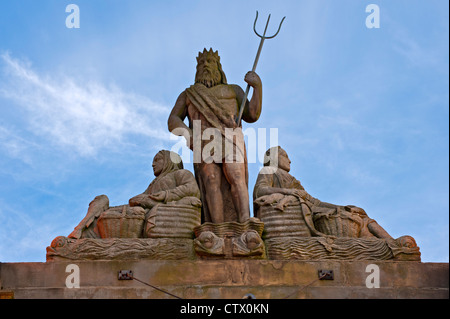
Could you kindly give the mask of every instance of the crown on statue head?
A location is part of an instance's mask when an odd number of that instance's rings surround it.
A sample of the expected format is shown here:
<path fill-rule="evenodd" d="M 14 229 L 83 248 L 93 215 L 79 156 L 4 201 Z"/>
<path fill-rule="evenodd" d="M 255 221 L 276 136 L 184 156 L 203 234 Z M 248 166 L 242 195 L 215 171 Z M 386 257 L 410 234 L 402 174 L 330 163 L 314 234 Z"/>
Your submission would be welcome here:
<path fill-rule="evenodd" d="M 211 57 L 217 60 L 218 61 L 220 61 L 220 58 L 218 54 L 218 51 L 213 51 L 211 47 L 209 51 L 207 51 L 205 47 L 203 51 L 204 52 L 199 52 L 199 54 L 197 58 L 197 62 L 203 59 L 205 59 L 209 57 Z"/>

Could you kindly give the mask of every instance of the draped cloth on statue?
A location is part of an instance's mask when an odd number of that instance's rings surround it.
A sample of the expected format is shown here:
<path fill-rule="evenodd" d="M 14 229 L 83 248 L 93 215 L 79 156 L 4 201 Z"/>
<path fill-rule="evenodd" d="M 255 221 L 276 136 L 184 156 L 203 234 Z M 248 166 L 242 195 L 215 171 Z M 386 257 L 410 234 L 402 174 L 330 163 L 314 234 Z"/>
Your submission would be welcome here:
<path fill-rule="evenodd" d="M 305 190 L 299 181 L 293 176 L 283 169 L 272 166 L 264 166 L 261 170 L 257 178 L 254 189 L 253 195 L 253 199 L 256 200 L 262 196 L 262 190 L 267 187 L 291 189 Z M 307 201 L 310 206 L 320 206 L 321 201 L 307 194 Z"/>
<path fill-rule="evenodd" d="M 160 174 L 152 181 L 143 194 L 149 195 L 164 191 L 165 195 L 163 202 L 154 202 L 148 198 L 148 204 L 154 207 L 145 207 L 150 208 L 146 215 L 145 233 L 148 233 L 155 225 L 155 218 L 161 206 L 169 205 L 173 206 L 180 205 L 186 205 L 194 207 L 202 206 L 199 200 L 199 190 L 195 180 L 190 171 L 183 169 L 183 165 L 178 155 L 168 151 L 164 150 L 159 152 L 163 157 L 164 166 Z M 171 158 L 171 156 L 176 156 L 175 163 Z"/>
<path fill-rule="evenodd" d="M 216 128 L 221 131 L 221 133 L 225 135 L 225 128 L 236 128 L 237 125 L 234 119 L 235 114 L 233 114 L 226 108 L 221 107 L 221 104 L 217 97 L 210 93 L 208 89 L 205 85 L 198 83 L 195 84 L 186 89 L 186 93 L 188 97 L 192 103 L 197 109 L 205 118 L 209 123 L 212 127 Z"/>
<path fill-rule="evenodd" d="M 163 157 L 164 166 L 161 172 L 150 184 L 144 192 L 144 194 L 154 194 L 161 191 L 166 192 L 165 196 L 164 203 L 178 201 L 186 197 L 199 197 L 197 186 L 192 176 L 192 173 L 184 169 L 178 154 L 176 154 L 180 163 L 174 163 L 171 159 L 171 152 L 166 150 L 159 152 Z"/>
<path fill-rule="evenodd" d="M 207 87 L 200 83 L 196 83 L 185 90 L 187 96 L 196 112 L 200 113 L 201 125 L 201 130 L 200 135 L 196 136 L 194 132 L 194 152 L 194 167 L 195 177 L 199 186 L 203 203 L 202 208 L 202 222 L 211 222 L 211 219 L 205 195 L 207 191 L 202 177 L 199 173 L 200 168 L 207 163 L 213 162 L 217 165 L 222 166 L 224 162 L 240 163 L 245 166 L 245 179 L 248 187 L 248 168 L 246 151 L 242 129 L 236 124 L 235 120 L 236 114 L 232 114 L 227 108 L 223 107 L 217 97 L 210 93 Z M 221 187 L 221 191 L 223 199 L 224 215 L 224 221 L 235 221 L 239 219 L 231 197 L 231 188 L 222 170 Z M 211 139 L 207 139 L 202 133 L 207 129 L 215 129 L 218 135 Z M 196 143 L 201 147 L 197 150 L 195 147 Z M 218 136 L 221 138 L 218 144 L 217 142 Z M 220 148 L 220 154 L 215 153 Z M 213 141 L 215 146 L 211 148 Z M 196 155 L 196 151 L 201 153 Z"/>
<path fill-rule="evenodd" d="M 327 203 L 323 203 L 319 200 L 311 196 L 305 192 L 304 199 L 297 195 L 284 195 L 279 193 L 275 193 L 270 195 L 263 195 L 263 189 L 268 187 L 273 188 L 292 189 L 305 190 L 299 181 L 285 170 L 274 166 L 266 166 L 261 169 L 256 181 L 253 194 L 255 217 L 260 218 L 259 213 L 259 207 L 262 205 L 266 205 L 284 202 L 286 204 L 294 202 L 298 202 L 301 208 L 301 212 L 311 234 L 315 236 L 324 236 L 324 234 L 318 231 L 314 226 L 312 214 L 318 211 L 326 211 L 331 213 L 337 209 L 337 206 L 331 205 Z"/>

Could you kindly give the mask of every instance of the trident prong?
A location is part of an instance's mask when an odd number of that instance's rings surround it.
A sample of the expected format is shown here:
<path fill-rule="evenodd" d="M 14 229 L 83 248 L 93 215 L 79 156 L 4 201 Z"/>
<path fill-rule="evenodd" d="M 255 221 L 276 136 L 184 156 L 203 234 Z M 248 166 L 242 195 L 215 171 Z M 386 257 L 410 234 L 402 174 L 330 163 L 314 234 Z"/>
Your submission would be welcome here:
<path fill-rule="evenodd" d="M 269 23 L 271 15 L 269 14 L 264 31 L 263 35 L 261 36 L 256 30 L 256 24 L 258 17 L 258 11 L 256 11 L 256 17 L 254 22 L 253 29 L 256 35 L 261 38 L 261 39 L 255 60 L 253 66 L 252 70 L 253 72 L 257 69 L 256 68 L 259 58 L 265 39 L 271 39 L 277 36 L 281 28 L 281 26 L 285 18 L 286 17 L 283 17 L 279 25 L 277 32 L 273 35 L 269 37 L 265 36 Z M 241 106 L 239 112 L 239 116 L 237 120 L 237 126 L 240 123 L 242 116 L 249 91 L 251 85 L 247 85 L 247 86 L 244 97 L 242 101 Z"/>
<path fill-rule="evenodd" d="M 269 22 L 270 18 L 271 15 L 269 14 L 268 18 L 264 32 L 263 36 L 260 35 L 256 30 L 256 24 L 258 17 L 258 11 L 256 11 L 256 17 L 254 23 L 253 29 L 255 33 L 258 37 L 267 39 L 271 39 L 275 37 L 276 37 L 279 32 L 281 28 L 281 26 L 283 22 L 286 17 L 283 17 L 279 25 L 279 27 L 277 31 L 273 36 L 267 37 L 265 35 Z"/>

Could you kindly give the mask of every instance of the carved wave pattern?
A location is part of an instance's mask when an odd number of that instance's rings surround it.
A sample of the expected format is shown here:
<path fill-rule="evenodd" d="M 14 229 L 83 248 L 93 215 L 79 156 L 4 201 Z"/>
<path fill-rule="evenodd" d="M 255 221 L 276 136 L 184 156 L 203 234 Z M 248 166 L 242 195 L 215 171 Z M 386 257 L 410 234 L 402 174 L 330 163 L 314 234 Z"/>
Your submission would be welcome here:
<path fill-rule="evenodd" d="M 385 240 L 381 239 L 371 239 L 339 238 L 333 239 L 322 237 L 305 237 L 301 238 L 285 237 L 273 238 L 265 240 L 269 260 L 270 259 L 289 259 L 312 260 L 388 260 L 394 257 L 392 251 Z"/>
<path fill-rule="evenodd" d="M 264 229 L 264 223 L 255 218 L 251 218 L 243 223 L 233 222 L 227 222 L 215 224 L 207 222 L 193 229 L 197 238 L 202 232 L 209 231 L 213 232 L 217 236 L 222 238 L 225 237 L 234 237 L 239 236 L 245 232 L 249 230 L 254 230 L 261 236 Z"/>
<path fill-rule="evenodd" d="M 64 245 L 57 247 L 47 247 L 47 261 L 62 258 L 76 260 L 118 260 L 125 259 L 129 260 L 138 259 L 160 259 L 167 260 L 190 259 L 195 258 L 195 254 L 193 248 L 193 240 L 178 238 L 174 239 L 170 238 L 144 239 L 108 238 L 110 239 L 84 239 L 74 240 L 66 239 L 67 241 Z"/>

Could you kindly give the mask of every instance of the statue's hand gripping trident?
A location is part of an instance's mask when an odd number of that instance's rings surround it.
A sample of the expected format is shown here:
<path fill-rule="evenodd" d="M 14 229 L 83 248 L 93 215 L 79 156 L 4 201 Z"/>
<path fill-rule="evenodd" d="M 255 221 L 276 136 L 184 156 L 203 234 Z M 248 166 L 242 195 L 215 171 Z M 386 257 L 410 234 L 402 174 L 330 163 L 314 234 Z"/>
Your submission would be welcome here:
<path fill-rule="evenodd" d="M 280 23 L 277 31 L 274 35 L 267 37 L 266 36 L 265 37 L 270 18 L 270 14 L 269 14 L 264 31 L 263 35 L 261 36 L 256 30 L 256 24 L 258 17 L 258 10 L 256 13 L 256 17 L 254 23 L 253 29 L 256 35 L 261 38 L 261 39 L 255 60 L 253 66 L 252 70 L 253 72 L 257 69 L 256 68 L 262 48 L 265 39 L 271 39 L 275 37 L 279 32 L 281 28 L 281 26 L 285 18 L 284 16 Z M 245 94 L 240 107 L 239 112 L 239 116 L 237 120 L 237 125 L 239 126 L 247 99 L 248 94 L 250 89 L 250 85 L 248 84 L 246 88 Z"/>

